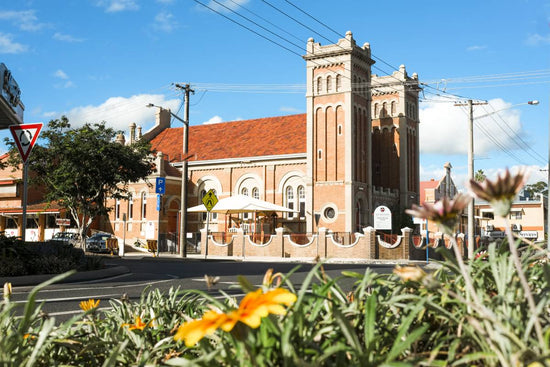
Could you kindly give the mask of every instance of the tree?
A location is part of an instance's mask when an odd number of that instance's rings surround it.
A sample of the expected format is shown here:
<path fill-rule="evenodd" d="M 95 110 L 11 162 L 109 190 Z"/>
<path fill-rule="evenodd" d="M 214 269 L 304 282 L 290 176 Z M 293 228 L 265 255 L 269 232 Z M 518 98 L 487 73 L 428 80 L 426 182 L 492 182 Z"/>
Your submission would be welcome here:
<path fill-rule="evenodd" d="M 536 194 L 541 194 L 547 191 L 547 183 L 543 181 L 538 181 L 537 183 L 525 185 L 525 191 L 530 195 L 528 196 L 532 199 L 534 198 Z"/>
<path fill-rule="evenodd" d="M 483 170 L 481 169 L 480 169 L 475 172 L 474 179 L 475 181 L 480 182 L 484 181 L 486 178 L 486 176 Z"/>
<path fill-rule="evenodd" d="M 150 155 L 150 146 L 148 142 L 138 141 L 130 145 L 124 145 L 114 141 L 117 133 L 114 129 L 106 127 L 104 122 L 96 124 L 87 124 L 78 128 L 72 128 L 67 118 L 64 116 L 59 119 L 50 121 L 46 130 L 41 133 L 41 139 L 46 143 L 42 146 L 38 145 L 34 147 L 28 161 L 31 183 L 40 185 L 45 188 L 45 201 L 55 202 L 68 211 L 77 224 L 83 246 L 85 236 L 94 218 L 107 214 L 112 209 L 105 206 L 106 198 L 124 199 L 128 197 L 128 184 L 145 178 L 154 171 L 153 159 Z M 12 146 L 10 161 L 12 165 L 22 162 L 14 158 L 19 156 Z"/>

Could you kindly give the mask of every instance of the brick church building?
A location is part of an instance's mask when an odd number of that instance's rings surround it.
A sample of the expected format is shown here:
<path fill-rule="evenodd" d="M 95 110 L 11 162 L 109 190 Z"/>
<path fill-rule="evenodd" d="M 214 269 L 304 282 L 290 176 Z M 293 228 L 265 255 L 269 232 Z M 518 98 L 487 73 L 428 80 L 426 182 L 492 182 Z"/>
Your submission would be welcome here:
<path fill-rule="evenodd" d="M 311 233 L 323 227 L 336 232 L 355 232 L 373 224 L 373 210 L 383 204 L 399 215 L 419 199 L 419 133 L 418 106 L 419 82 L 416 74 L 409 76 L 404 66 L 387 76 L 372 75 L 371 67 L 374 63 L 369 43 L 358 46 L 350 31 L 338 43 L 324 46 L 309 38 L 304 59 L 306 63 L 307 85 L 305 114 L 271 117 L 249 120 L 189 126 L 189 156 L 182 157 L 182 141 L 183 127 L 170 127 L 170 110 L 160 109 L 157 113 L 155 127 L 142 135 L 135 125 L 130 128 L 129 140 L 148 139 L 156 153 L 157 172 L 147 180 L 153 184 L 156 176 L 164 177 L 167 185 L 160 212 L 156 210 L 157 199 L 154 186 L 143 182 L 131 185 L 132 198 L 127 201 L 110 203 L 114 209 L 109 217 L 99 221 L 98 227 L 130 242 L 136 239 L 156 239 L 158 233 L 178 233 L 181 202 L 181 176 L 182 158 L 188 159 L 188 190 L 187 207 L 200 204 L 202 196 L 212 188 L 220 199 L 238 194 L 243 194 L 293 209 L 293 213 L 276 213 L 262 219 L 264 230 L 269 231 L 281 226 L 290 232 Z M 252 231 L 251 223 L 258 219 L 252 213 L 242 213 L 228 222 L 226 216 L 211 213 L 209 230 L 219 233 L 234 225 Z M 188 232 L 196 232 L 205 226 L 206 213 L 188 213 Z"/>

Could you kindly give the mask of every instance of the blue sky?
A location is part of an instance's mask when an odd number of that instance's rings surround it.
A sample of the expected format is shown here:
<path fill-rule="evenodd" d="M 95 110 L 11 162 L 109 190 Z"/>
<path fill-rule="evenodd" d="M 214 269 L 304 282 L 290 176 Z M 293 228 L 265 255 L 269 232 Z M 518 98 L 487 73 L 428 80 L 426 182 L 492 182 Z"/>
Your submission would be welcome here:
<path fill-rule="evenodd" d="M 104 120 L 114 128 L 126 130 L 131 121 L 141 125 L 145 131 L 153 125 L 155 110 L 144 107 L 148 102 L 164 106 L 181 115 L 181 94 L 172 83 L 191 83 L 196 92 L 191 98 L 190 119 L 191 125 L 305 112 L 305 63 L 302 58 L 308 37 L 327 45 L 351 30 L 358 44 L 369 42 L 377 62 L 372 72 L 383 76 L 404 63 L 409 74 L 416 72 L 425 85 L 421 105 L 421 179 L 441 178 L 444 162 L 452 162 L 456 184 L 462 185 L 467 175 L 467 114 L 464 108 L 454 106 L 454 102 L 469 98 L 490 103 L 475 107 L 475 115 L 482 115 L 505 109 L 475 123 L 475 169 L 482 169 L 491 177 L 499 168 L 532 165 L 531 180 L 546 179 L 546 173 L 538 170 L 546 167 L 548 158 L 550 82 L 550 0 L 403 1 L 245 0 L 20 0 L 0 4 L 0 60 L 10 68 L 22 91 L 26 123 L 46 122 L 65 113 L 73 125 Z M 273 43 L 225 18 L 232 19 L 280 44 Z M 539 106 L 519 105 L 529 100 L 540 100 Z M 273 33 L 250 23 L 241 16 L 251 19 Z M 199 1 L 220 13 L 199 5 Z"/>

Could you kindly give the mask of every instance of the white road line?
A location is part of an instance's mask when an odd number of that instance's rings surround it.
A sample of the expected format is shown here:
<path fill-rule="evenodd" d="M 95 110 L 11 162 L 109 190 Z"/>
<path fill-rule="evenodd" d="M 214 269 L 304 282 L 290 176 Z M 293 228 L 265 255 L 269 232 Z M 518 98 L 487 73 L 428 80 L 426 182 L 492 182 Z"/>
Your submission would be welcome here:
<path fill-rule="evenodd" d="M 151 282 L 146 282 L 134 284 L 128 284 L 112 286 L 100 287 L 103 289 L 110 289 L 127 288 L 140 287 L 144 287 L 148 285 L 152 285 L 171 281 L 178 278 L 177 276 L 165 274 L 173 279 L 168 279 Z M 40 290 L 40 293 L 65 292 L 87 290 L 94 289 L 87 287 L 76 287 L 72 288 L 47 289 Z M 12 294 L 16 295 L 21 294 L 27 294 L 30 292 L 13 292 Z M 83 281 L 78 284 L 85 284 Z"/>
<path fill-rule="evenodd" d="M 39 299 L 35 300 L 36 303 L 40 303 L 45 302 L 43 303 L 57 302 L 72 301 L 76 301 L 92 299 L 115 298 L 120 298 L 122 294 L 107 294 L 103 295 L 99 295 L 75 297 L 54 298 L 48 299 Z M 22 300 L 20 301 L 14 301 L 11 303 L 27 303 L 27 300 Z"/>

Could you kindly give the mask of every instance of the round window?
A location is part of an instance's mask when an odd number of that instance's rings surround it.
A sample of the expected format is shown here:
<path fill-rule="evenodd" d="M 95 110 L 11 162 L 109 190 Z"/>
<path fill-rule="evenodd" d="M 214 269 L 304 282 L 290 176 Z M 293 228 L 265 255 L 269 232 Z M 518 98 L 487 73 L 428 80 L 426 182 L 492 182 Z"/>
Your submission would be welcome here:
<path fill-rule="evenodd" d="M 330 207 L 327 207 L 324 212 L 324 216 L 328 219 L 334 219 L 336 214 L 334 208 Z"/>

